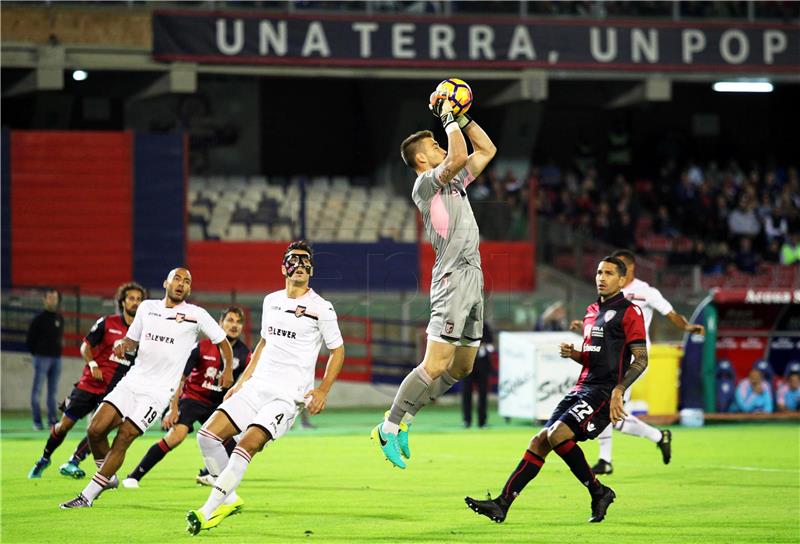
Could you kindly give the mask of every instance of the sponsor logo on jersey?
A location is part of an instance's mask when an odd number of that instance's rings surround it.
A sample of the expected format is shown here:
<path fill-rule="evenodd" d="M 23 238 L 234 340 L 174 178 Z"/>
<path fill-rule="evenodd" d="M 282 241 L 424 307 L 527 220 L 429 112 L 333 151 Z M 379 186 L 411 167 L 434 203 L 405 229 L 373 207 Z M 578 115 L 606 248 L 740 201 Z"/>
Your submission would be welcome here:
<path fill-rule="evenodd" d="M 170 344 L 174 344 L 174 338 L 166 336 L 153 334 L 151 333 L 145 333 L 145 340 L 155 341 Z"/>
<path fill-rule="evenodd" d="M 294 313 L 295 317 L 298 318 L 302 317 L 305 313 L 306 311 L 306 307 L 304 306 L 300 306 L 298 305 L 295 310 Z"/>
<path fill-rule="evenodd" d="M 603 346 L 599 346 L 589 345 L 588 346 L 584 346 L 584 351 L 591 352 L 600 352 Z"/>
<path fill-rule="evenodd" d="M 150 312 L 149 311 L 148 316 L 152 316 L 161 317 L 161 314 L 156 312 Z"/>
<path fill-rule="evenodd" d="M 296 339 L 296 332 L 278 328 L 276 327 L 269 326 L 267 330 L 269 336 L 270 335 L 281 336 L 286 337 L 292 339 Z"/>
<path fill-rule="evenodd" d="M 593 326 L 591 331 L 591 335 L 592 337 L 596 337 L 603 338 L 604 336 L 604 331 L 603 327 L 597 326 Z"/>
<path fill-rule="evenodd" d="M 281 306 L 272 306 L 271 305 L 270 310 L 281 310 Z"/>
<path fill-rule="evenodd" d="M 611 321 L 615 316 L 617 311 L 613 310 L 609 310 L 605 312 L 604 317 L 604 321 L 607 322 Z"/>

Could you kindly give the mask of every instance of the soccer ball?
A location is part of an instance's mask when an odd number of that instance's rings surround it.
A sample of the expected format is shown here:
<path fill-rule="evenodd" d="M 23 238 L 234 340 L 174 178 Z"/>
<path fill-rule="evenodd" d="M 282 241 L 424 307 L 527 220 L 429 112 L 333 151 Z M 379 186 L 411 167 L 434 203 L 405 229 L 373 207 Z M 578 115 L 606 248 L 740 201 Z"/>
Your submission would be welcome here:
<path fill-rule="evenodd" d="M 452 106 L 454 115 L 457 116 L 466 113 L 472 105 L 473 99 L 473 94 L 469 85 L 463 80 L 456 78 L 449 78 L 439 83 L 431 97 L 432 106 L 440 96 L 445 95 L 449 100 Z"/>

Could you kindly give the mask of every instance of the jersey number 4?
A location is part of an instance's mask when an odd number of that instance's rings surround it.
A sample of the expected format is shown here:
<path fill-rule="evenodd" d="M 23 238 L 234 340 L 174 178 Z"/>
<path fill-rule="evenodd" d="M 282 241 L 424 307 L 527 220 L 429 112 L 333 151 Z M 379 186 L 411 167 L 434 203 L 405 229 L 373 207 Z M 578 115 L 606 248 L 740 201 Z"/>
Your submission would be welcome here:
<path fill-rule="evenodd" d="M 593 413 L 593 409 L 586 401 L 582 400 L 569 409 L 570 410 L 578 422 L 582 421 L 589 415 Z"/>

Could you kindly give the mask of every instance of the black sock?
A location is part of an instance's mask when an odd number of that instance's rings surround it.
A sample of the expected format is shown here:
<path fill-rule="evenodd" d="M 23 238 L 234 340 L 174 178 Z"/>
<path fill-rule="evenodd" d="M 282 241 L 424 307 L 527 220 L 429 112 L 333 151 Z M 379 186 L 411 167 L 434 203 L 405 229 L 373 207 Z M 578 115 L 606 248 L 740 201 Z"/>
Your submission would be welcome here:
<path fill-rule="evenodd" d="M 87 457 L 90 452 L 90 447 L 88 439 L 88 436 L 84 436 L 83 438 L 76 448 L 70 460 L 73 464 L 78 465 Z"/>
<path fill-rule="evenodd" d="M 500 497 L 510 504 L 519 494 L 522 490 L 539 472 L 544 462 L 544 459 L 527 449 L 522 459 L 516 468 L 512 473 L 504 486 Z"/>
<path fill-rule="evenodd" d="M 592 493 L 598 492 L 601 488 L 599 483 L 587 462 L 584 454 L 582 450 L 575 441 L 570 439 L 563 442 L 556 446 L 554 450 L 564 461 L 578 480 Z"/>
<path fill-rule="evenodd" d="M 238 443 L 237 442 L 234 438 L 229 438 L 223 442 L 223 446 L 225 449 L 229 457 L 231 456 Z"/>
<path fill-rule="evenodd" d="M 128 478 L 139 480 L 153 468 L 171 449 L 163 439 L 162 439 L 148 450 L 137 467 L 128 475 Z"/>
<path fill-rule="evenodd" d="M 49 459 L 54 451 L 62 444 L 66 436 L 66 433 L 58 433 L 56 430 L 56 425 L 52 425 L 50 431 L 50 436 L 49 436 L 42 455 L 43 458 Z"/>

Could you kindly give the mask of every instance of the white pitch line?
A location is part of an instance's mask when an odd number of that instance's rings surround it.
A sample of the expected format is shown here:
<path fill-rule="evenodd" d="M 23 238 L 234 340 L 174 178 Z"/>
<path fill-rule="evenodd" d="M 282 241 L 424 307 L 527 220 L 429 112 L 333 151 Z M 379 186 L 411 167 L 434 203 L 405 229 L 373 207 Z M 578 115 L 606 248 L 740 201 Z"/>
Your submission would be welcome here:
<path fill-rule="evenodd" d="M 730 470 L 748 471 L 757 472 L 767 472 L 788 473 L 792 473 L 792 474 L 800 472 L 800 468 L 796 469 L 789 469 L 767 468 L 761 467 L 739 466 L 695 466 L 686 468 L 690 468 L 717 469 Z"/>

